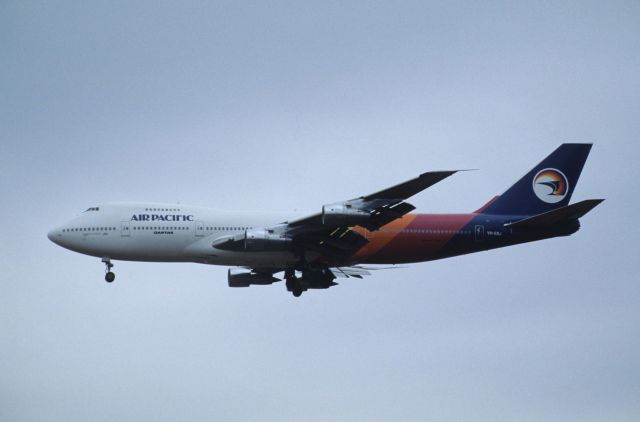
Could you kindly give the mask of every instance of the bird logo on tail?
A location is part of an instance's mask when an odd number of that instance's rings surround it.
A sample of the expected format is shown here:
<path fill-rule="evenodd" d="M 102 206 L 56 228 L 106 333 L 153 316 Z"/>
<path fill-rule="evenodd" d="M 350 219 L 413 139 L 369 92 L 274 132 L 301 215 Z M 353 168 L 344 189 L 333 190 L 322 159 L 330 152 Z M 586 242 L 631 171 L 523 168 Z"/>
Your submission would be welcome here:
<path fill-rule="evenodd" d="M 549 203 L 557 203 L 563 200 L 569 191 L 569 184 L 565 175 L 559 170 L 551 168 L 547 168 L 538 172 L 533 179 L 533 190 L 537 197 L 544 202 Z"/>

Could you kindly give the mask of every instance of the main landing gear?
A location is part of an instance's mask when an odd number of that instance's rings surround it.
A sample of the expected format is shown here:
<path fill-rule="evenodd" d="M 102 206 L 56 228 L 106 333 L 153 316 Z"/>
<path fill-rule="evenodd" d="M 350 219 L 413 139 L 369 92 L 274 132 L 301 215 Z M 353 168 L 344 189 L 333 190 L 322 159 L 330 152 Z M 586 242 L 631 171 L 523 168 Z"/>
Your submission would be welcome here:
<path fill-rule="evenodd" d="M 295 274 L 295 270 L 291 269 L 285 271 L 286 289 L 292 293 L 294 297 L 300 297 L 304 290 L 300 281 Z"/>
<path fill-rule="evenodd" d="M 114 265 L 113 263 L 112 265 L 110 258 L 103 258 L 101 262 L 105 263 L 106 267 L 105 281 L 109 283 L 112 283 L 115 279 L 115 275 L 111 270 L 111 269 Z"/>
<path fill-rule="evenodd" d="M 285 270 L 286 289 L 292 293 L 294 297 L 299 297 L 305 291 L 309 289 L 326 289 L 338 284 L 332 281 L 335 279 L 335 275 L 326 267 L 308 267 L 301 270 L 301 277 L 297 277 L 295 268 Z"/>

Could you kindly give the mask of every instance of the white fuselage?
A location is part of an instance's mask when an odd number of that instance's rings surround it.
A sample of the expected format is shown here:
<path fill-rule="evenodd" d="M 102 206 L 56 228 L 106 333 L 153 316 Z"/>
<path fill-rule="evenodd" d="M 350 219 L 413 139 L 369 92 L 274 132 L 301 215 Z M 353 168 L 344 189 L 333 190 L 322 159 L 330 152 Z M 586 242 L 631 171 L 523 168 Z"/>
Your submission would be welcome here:
<path fill-rule="evenodd" d="M 274 226 L 295 217 L 297 213 L 290 214 L 258 212 L 224 212 L 201 207 L 182 205 L 154 203 L 122 203 L 102 205 L 90 208 L 77 217 L 49 232 L 48 237 L 57 244 L 73 251 L 97 257 L 120 260 L 167 262 L 195 262 L 220 265 L 282 268 L 296 263 L 292 252 L 239 252 L 222 250 L 213 247 L 213 242 L 219 238 L 243 233 L 246 229 Z"/>

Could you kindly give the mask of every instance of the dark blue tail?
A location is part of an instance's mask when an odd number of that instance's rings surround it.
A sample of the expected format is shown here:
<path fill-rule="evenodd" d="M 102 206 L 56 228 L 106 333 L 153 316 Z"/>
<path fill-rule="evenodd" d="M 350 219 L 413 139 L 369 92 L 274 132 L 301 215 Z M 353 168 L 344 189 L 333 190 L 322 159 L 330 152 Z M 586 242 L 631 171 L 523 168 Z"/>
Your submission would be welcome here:
<path fill-rule="evenodd" d="M 572 194 L 591 148 L 593 144 L 563 144 L 553 152 L 510 188 L 480 211 L 485 214 L 522 215 L 535 215 L 568 205 Z"/>

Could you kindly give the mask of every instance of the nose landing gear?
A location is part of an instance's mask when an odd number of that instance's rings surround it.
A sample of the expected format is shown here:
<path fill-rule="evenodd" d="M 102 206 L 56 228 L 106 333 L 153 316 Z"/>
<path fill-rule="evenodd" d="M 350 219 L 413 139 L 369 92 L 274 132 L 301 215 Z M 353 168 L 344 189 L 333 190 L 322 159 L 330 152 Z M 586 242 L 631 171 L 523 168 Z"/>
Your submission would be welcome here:
<path fill-rule="evenodd" d="M 112 265 L 110 258 L 106 257 L 102 259 L 102 262 L 105 263 L 106 267 L 105 281 L 109 283 L 112 283 L 115 279 L 115 275 L 111 270 L 111 269 L 114 265 L 113 263 Z"/>
<path fill-rule="evenodd" d="M 109 283 L 113 282 L 115 279 L 115 275 L 114 273 L 109 271 L 105 275 L 105 281 Z"/>

